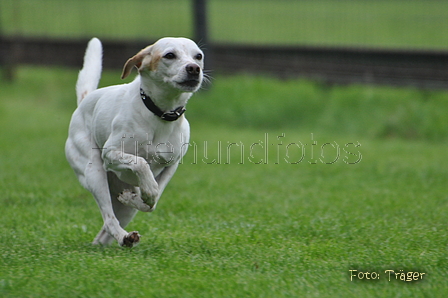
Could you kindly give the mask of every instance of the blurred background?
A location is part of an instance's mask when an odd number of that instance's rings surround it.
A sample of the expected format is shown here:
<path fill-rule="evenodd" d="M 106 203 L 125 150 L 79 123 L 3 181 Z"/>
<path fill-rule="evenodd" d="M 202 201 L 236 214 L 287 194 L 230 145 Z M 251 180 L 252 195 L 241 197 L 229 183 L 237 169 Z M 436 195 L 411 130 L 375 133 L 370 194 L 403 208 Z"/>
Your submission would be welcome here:
<path fill-rule="evenodd" d="M 165 36 L 182 36 L 194 39 L 206 51 L 206 70 L 213 83 L 203 86 L 208 92 L 198 94 L 189 111 L 189 119 L 239 127 L 288 128 L 357 135 L 365 137 L 396 137 L 438 140 L 448 140 L 447 106 L 448 70 L 448 2 L 439 0 L 238 0 L 126 0 L 0 0 L 0 65 L 4 82 L 11 82 L 20 77 L 20 68 L 38 66 L 31 81 L 36 81 L 60 67 L 75 71 L 80 69 L 87 41 L 94 35 L 102 40 L 104 48 L 103 67 L 113 72 L 103 74 L 102 86 L 121 83 L 117 75 L 126 60 L 142 48 Z M 62 102 L 70 113 L 75 108 L 70 91 L 77 78 L 73 77 L 58 85 L 63 92 L 54 90 L 55 101 Z M 1 88 L 5 93 L 11 85 L 5 85 Z M 42 81 L 44 87 L 52 80 Z M 47 91 L 46 96 L 52 99 L 52 94 Z M 62 92 L 66 100 L 60 98 Z"/>
<path fill-rule="evenodd" d="M 0 4 L 1 12 L 1 35 L 12 36 L 67 38 L 82 38 L 94 36 L 104 39 L 130 40 L 135 39 L 157 39 L 163 36 L 179 36 L 194 37 L 194 2 L 206 3 L 210 42 L 215 43 L 228 43 L 270 45 L 307 45 L 380 47 L 384 48 L 433 49 L 447 50 L 448 43 L 448 2 L 441 0 L 309 0 L 211 0 L 206 1 L 188 0 L 132 0 L 128 1 L 112 0 L 2 0 Z"/>
<path fill-rule="evenodd" d="M 446 125 L 448 76 L 448 2 L 435 0 L 223 0 L 128 0 L 1 0 L 0 5 L 0 66 L 3 73 L 3 95 L 11 88 L 21 89 L 27 75 L 29 81 L 58 86 L 45 91 L 45 95 L 64 105 L 70 113 L 74 110 L 73 94 L 62 90 L 71 89 L 76 79 L 76 71 L 80 69 L 87 41 L 94 35 L 102 40 L 104 48 L 103 63 L 105 69 L 113 71 L 103 73 L 102 86 L 121 83 L 118 73 L 126 60 L 142 48 L 165 36 L 182 36 L 194 39 L 205 51 L 206 71 L 213 83 L 203 87 L 211 92 L 200 93 L 189 109 L 189 120 L 257 128 L 320 130 L 333 134 L 351 134 L 374 138 L 387 136 L 436 140 L 448 140 L 448 125 Z M 67 72 L 67 81 L 54 83 L 64 77 L 60 73 L 55 80 L 53 73 L 62 67 Z M 25 94 L 37 94 L 38 90 L 28 87 L 34 84 L 26 84 Z M 36 66 L 31 73 L 23 68 Z M 5 84 L 16 80 L 15 85 Z"/>
<path fill-rule="evenodd" d="M 283 77 L 293 77 L 302 76 L 325 81 L 345 83 L 356 82 L 415 85 L 422 87 L 448 87 L 448 2 L 440 0 L 378 0 L 212 0 L 134 0 L 128 1 L 102 0 L 1 0 L 0 5 L 0 33 L 2 64 L 7 65 L 25 63 L 71 65 L 80 65 L 86 40 L 95 35 L 106 43 L 105 67 L 120 68 L 124 57 L 130 55 L 136 50 L 164 36 L 182 36 L 194 39 L 208 52 L 208 68 L 216 73 L 243 72 L 268 73 Z M 56 54 L 62 50 L 68 54 L 63 56 Z M 23 47 L 34 50 L 24 53 Z"/>

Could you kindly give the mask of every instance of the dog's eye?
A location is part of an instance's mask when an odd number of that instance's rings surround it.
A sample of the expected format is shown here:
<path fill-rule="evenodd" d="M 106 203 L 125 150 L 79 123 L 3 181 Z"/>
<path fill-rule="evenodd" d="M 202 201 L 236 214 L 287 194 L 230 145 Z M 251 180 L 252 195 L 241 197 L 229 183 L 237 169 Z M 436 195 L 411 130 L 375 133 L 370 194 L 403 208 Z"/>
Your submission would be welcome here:
<path fill-rule="evenodd" d="M 173 59 L 177 58 L 176 57 L 176 55 L 174 53 L 170 52 L 166 54 L 163 56 L 163 57 L 170 60 Z"/>
<path fill-rule="evenodd" d="M 202 60 L 203 56 L 203 55 L 199 53 L 199 55 L 198 53 L 195 57 L 196 60 Z"/>

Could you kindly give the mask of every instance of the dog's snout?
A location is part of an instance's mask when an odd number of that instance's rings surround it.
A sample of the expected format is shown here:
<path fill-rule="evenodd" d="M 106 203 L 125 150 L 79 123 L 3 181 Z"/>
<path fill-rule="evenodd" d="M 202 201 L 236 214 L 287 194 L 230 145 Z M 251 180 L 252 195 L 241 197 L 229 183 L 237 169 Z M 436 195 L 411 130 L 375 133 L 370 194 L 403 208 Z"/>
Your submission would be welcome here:
<path fill-rule="evenodd" d="M 196 76 L 200 74 L 200 68 L 197 64 L 191 63 L 186 66 L 186 70 L 189 75 L 192 75 Z"/>

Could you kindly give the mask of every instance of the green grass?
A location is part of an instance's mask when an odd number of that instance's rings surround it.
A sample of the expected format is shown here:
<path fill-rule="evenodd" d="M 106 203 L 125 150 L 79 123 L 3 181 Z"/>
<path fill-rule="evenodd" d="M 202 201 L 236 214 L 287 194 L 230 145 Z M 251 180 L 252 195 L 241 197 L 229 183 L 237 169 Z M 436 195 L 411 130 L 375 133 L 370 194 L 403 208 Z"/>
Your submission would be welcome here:
<path fill-rule="evenodd" d="M 211 35 L 213 39 L 231 42 L 277 44 L 297 44 L 359 46 L 392 47 L 448 48 L 448 33 L 444 29 L 448 24 L 448 3 L 443 1 L 396 0 L 392 1 L 384 0 L 376 1 L 342 0 L 297 1 L 285 0 L 275 1 L 267 0 L 233 1 L 210 1 L 210 13 Z"/>
<path fill-rule="evenodd" d="M 352 130 L 357 122 L 362 128 L 375 127 L 378 117 L 364 119 L 367 109 L 374 115 L 401 107 L 406 111 L 423 108 L 428 115 L 446 112 L 447 93 L 363 86 L 329 87 L 303 81 L 282 81 L 245 76 L 235 77 L 216 77 L 210 90 L 199 93 L 189 102 L 187 114 L 193 130 L 190 151 L 163 195 L 157 210 L 152 214 L 139 213 L 129 228 L 143 234 L 142 243 L 136 248 L 96 247 L 89 244 L 102 225 L 100 213 L 91 195 L 80 186 L 65 159 L 63 149 L 70 115 L 75 106 L 74 85 L 77 73 L 73 70 L 20 67 L 14 84 L 0 82 L 0 186 L 2 190 L 0 226 L 0 297 L 337 297 L 348 296 L 371 297 L 444 297 L 448 293 L 447 224 L 448 199 L 446 187 L 448 181 L 446 132 L 438 130 L 439 123 L 430 124 L 438 131 L 436 138 L 426 133 L 409 135 L 398 130 L 390 135 Z M 273 94 L 296 94 L 297 118 L 310 117 L 291 124 L 287 118 L 280 124 L 277 112 L 266 98 L 261 98 L 254 117 L 266 125 L 260 128 L 241 121 L 239 115 L 245 109 L 253 109 L 253 102 L 261 89 Z M 353 96 L 363 102 L 372 96 L 378 100 L 377 104 L 361 105 L 356 108 L 363 116 L 348 117 L 334 129 L 315 119 L 325 119 L 324 115 L 342 115 L 343 107 L 353 105 Z M 422 281 L 407 283 L 397 280 L 387 280 L 384 270 L 417 271 L 427 273 Z M 380 281 L 350 281 L 349 269 L 380 272 Z M 311 103 L 327 94 L 332 107 L 303 109 L 301 101 Z M 405 118 L 396 117 L 396 127 L 405 127 L 412 121 L 420 122 L 418 113 L 412 113 Z M 203 109 L 216 105 L 221 109 L 227 107 L 219 117 L 215 114 L 204 116 Z M 118 83 L 119 73 L 104 74 L 102 85 Z M 227 147 L 233 143 L 243 144 L 245 154 L 241 163 L 240 147 L 230 146 L 230 159 L 227 163 Z M 340 146 L 340 157 L 333 164 L 337 149 L 325 144 L 323 157 L 320 150 L 325 142 Z M 297 146 L 286 146 L 300 142 L 306 147 L 302 163 L 290 164 L 301 159 L 302 153 Z M 292 96 L 283 103 L 279 97 L 275 106 L 292 108 Z M 269 139 L 267 161 L 264 148 L 266 134 Z M 316 144 L 311 157 L 311 133 Z M 218 145 L 224 155 L 218 163 Z M 208 144 L 207 159 L 204 155 L 204 142 Z M 359 142 L 359 147 L 344 145 Z"/>
<path fill-rule="evenodd" d="M 287 128 L 297 131 L 315 131 L 322 130 L 336 134 L 340 133 L 371 138 L 386 137 L 416 138 L 434 141 L 448 141 L 448 122 L 446 116 L 448 109 L 448 99 L 446 91 L 424 90 L 413 88 L 376 87 L 359 85 L 343 86 L 330 86 L 297 79 L 282 81 L 282 88 L 278 88 L 278 80 L 252 76 L 234 76 L 213 83 L 213 92 L 200 94 L 191 101 L 194 106 L 189 113 L 191 118 L 219 122 L 226 126 L 258 128 Z"/>
<path fill-rule="evenodd" d="M 151 38 L 170 35 L 170 30 L 176 28 L 176 35 L 191 36 L 191 18 L 189 2 L 184 0 L 164 1 L 149 1 L 135 0 L 131 1 L 89 0 L 64 1 L 60 0 L 24 0 L 14 1 L 4 0 L 0 5 L 2 9 L 2 30 L 7 34 L 67 37 L 89 37 L 93 35 L 103 38 Z"/>
<path fill-rule="evenodd" d="M 270 44 L 298 44 L 387 47 L 442 49 L 448 49 L 448 2 L 439 0 L 393 0 L 368 1 L 354 0 L 333 1 L 329 0 L 306 1 L 276 0 L 244 0 L 212 0 L 208 2 L 210 39 L 216 42 Z M 190 0 L 155 1 L 141 0 L 126 1 L 94 0 L 63 1 L 59 0 L 3 0 L 0 4 L 0 29 L 8 35 L 20 35 L 70 37 L 86 37 L 97 36 L 101 38 L 152 39 L 168 36 L 182 36 L 193 37 L 193 16 Z"/>

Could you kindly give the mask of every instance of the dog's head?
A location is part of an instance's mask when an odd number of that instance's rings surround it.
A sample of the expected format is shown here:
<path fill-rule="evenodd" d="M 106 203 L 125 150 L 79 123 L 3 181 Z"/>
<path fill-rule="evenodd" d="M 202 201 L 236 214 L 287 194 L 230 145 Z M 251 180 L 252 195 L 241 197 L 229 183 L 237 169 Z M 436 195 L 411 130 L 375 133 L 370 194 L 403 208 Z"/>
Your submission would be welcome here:
<path fill-rule="evenodd" d="M 126 78 L 131 73 L 133 66 L 137 67 L 141 76 L 148 77 L 154 81 L 166 84 L 173 88 L 180 90 L 182 92 L 195 92 L 200 88 L 203 78 L 203 66 L 204 54 L 192 40 L 185 38 L 162 38 L 154 44 L 143 49 L 125 63 L 122 75 L 122 79 Z"/>

